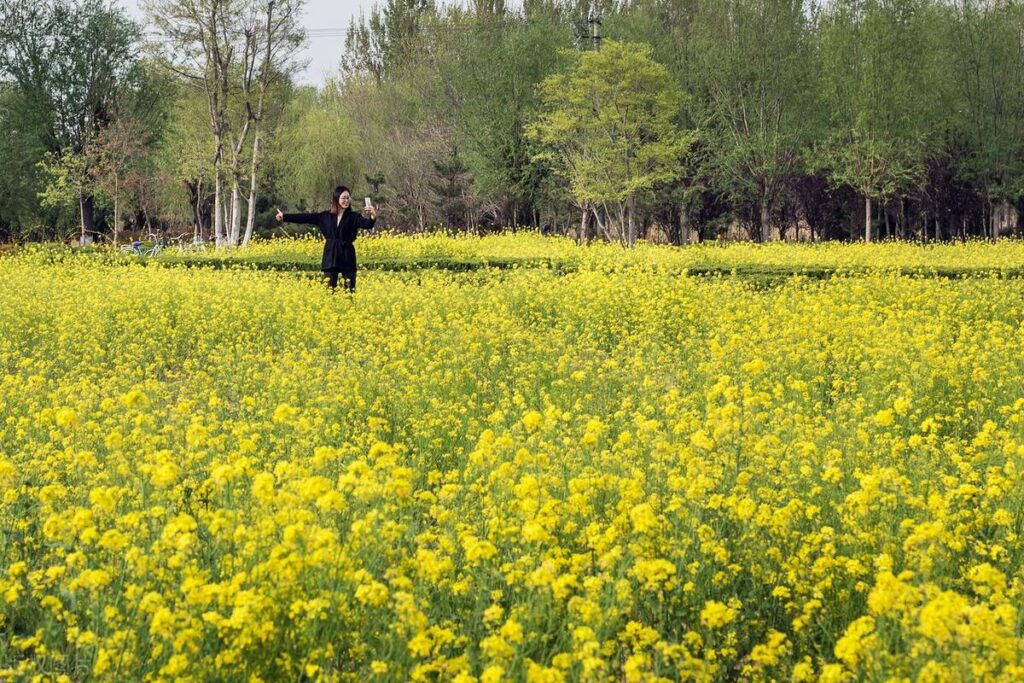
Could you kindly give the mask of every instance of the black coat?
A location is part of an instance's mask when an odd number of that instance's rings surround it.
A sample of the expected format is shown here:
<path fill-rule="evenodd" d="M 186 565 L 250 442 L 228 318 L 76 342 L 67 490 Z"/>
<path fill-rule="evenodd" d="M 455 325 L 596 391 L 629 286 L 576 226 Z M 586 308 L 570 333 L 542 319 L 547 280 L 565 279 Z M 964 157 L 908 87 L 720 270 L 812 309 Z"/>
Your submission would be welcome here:
<path fill-rule="evenodd" d="M 325 271 L 334 270 L 343 273 L 356 273 L 356 257 L 353 243 L 360 229 L 365 230 L 372 228 L 375 223 L 375 219 L 363 217 L 360 213 L 349 208 L 344 211 L 339 222 L 335 214 L 329 212 L 284 214 L 283 221 L 292 223 L 316 225 L 326 240 L 323 255 L 321 268 Z"/>

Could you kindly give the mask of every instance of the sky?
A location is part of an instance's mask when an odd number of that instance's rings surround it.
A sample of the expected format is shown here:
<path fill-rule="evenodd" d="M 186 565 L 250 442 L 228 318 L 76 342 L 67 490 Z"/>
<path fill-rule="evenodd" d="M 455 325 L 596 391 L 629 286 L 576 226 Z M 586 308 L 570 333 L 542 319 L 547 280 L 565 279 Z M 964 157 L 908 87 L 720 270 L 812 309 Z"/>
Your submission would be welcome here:
<path fill-rule="evenodd" d="M 309 61 L 309 65 L 298 76 L 299 82 L 320 86 L 324 84 L 327 77 L 336 74 L 344 45 L 344 32 L 353 16 L 358 16 L 360 9 L 368 12 L 374 0 L 305 0 L 303 25 L 314 33 L 308 38 L 303 58 Z M 117 0 L 133 17 L 140 21 L 144 21 L 144 13 L 141 8 L 139 0 Z M 316 33 L 329 32 L 332 37 L 317 37 Z"/>

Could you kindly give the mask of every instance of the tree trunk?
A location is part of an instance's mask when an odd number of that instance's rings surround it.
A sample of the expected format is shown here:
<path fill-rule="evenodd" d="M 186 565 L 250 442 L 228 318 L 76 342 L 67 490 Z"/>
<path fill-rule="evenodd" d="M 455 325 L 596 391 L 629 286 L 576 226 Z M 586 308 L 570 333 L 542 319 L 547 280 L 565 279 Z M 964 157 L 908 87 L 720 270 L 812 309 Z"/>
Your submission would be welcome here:
<path fill-rule="evenodd" d="M 118 174 L 114 173 L 114 209 L 113 232 L 113 244 L 116 249 L 118 242 L 118 234 L 120 222 L 119 219 L 119 179 Z"/>
<path fill-rule="evenodd" d="M 900 199 L 900 209 L 899 232 L 900 239 L 906 239 L 907 228 L 906 205 L 905 198 L 901 196 Z"/>
<path fill-rule="evenodd" d="M 79 246 L 84 246 L 85 244 L 86 229 L 85 220 L 85 205 L 83 193 L 81 191 L 78 193 L 80 213 L 80 233 Z"/>
<path fill-rule="evenodd" d="M 607 240 L 610 242 L 614 242 L 614 237 L 605 222 L 601 220 L 600 214 L 596 205 L 592 205 L 591 208 L 593 218 L 597 227 Z"/>
<path fill-rule="evenodd" d="M 203 237 L 202 202 L 202 175 L 200 175 L 197 180 L 195 194 L 195 221 L 194 241 L 200 241 Z"/>
<path fill-rule="evenodd" d="M 240 177 L 233 174 L 232 181 L 231 209 L 230 220 L 230 229 L 229 244 L 234 247 L 238 244 L 240 236 L 241 208 L 240 209 L 241 195 Z"/>
<path fill-rule="evenodd" d="M 582 211 L 579 238 L 580 244 L 585 244 L 589 241 L 588 236 L 588 218 L 589 204 L 585 201 L 582 207 Z"/>
<path fill-rule="evenodd" d="M 214 229 L 215 243 L 218 247 L 223 246 L 224 237 L 223 208 L 223 182 L 219 170 L 215 167 L 214 209 Z"/>
<path fill-rule="evenodd" d="M 628 245 L 627 207 L 626 202 L 618 202 L 617 211 L 618 215 L 617 235 L 619 243 L 623 245 Z"/>
<path fill-rule="evenodd" d="M 261 139 L 259 126 L 257 125 L 254 132 L 253 154 L 252 158 L 251 167 L 250 187 L 245 235 L 242 242 L 243 246 L 248 245 L 252 237 L 255 222 L 258 160 Z"/>
<path fill-rule="evenodd" d="M 636 205 L 635 196 L 631 195 L 629 198 L 626 208 L 627 216 L 627 241 L 630 248 L 634 247 L 636 242 L 637 236 L 636 222 L 635 215 L 636 211 L 635 206 Z"/>
<path fill-rule="evenodd" d="M 766 197 L 762 196 L 760 204 L 760 241 L 763 243 L 769 241 L 770 237 L 770 208 Z"/>
<path fill-rule="evenodd" d="M 887 208 L 883 207 L 883 211 L 885 232 L 885 238 L 888 239 L 891 237 L 891 229 L 890 225 L 889 214 Z"/>
<path fill-rule="evenodd" d="M 864 238 L 866 242 L 871 242 L 871 230 L 872 208 L 872 203 L 870 195 L 866 194 L 865 197 L 865 223 Z"/>
<path fill-rule="evenodd" d="M 690 218 L 687 204 L 684 202 L 680 202 L 680 244 L 689 244 L 690 240 Z"/>

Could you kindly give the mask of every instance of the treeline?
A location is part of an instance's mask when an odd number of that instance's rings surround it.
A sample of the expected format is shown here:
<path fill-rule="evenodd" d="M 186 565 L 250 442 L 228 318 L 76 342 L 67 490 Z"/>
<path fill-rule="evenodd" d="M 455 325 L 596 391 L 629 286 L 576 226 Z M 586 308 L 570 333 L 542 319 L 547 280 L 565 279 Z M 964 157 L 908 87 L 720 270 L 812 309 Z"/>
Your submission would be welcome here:
<path fill-rule="evenodd" d="M 272 226 L 272 207 L 322 208 L 337 181 L 378 200 L 386 223 L 397 230 L 423 231 L 439 225 L 475 231 L 526 225 L 581 238 L 694 240 L 724 236 L 754 239 L 950 239 L 1011 233 L 1024 198 L 1024 8 L 1014 3 L 920 0 L 834 0 L 821 5 L 801 0 L 646 0 L 588 3 L 529 0 L 514 8 L 499 0 L 477 0 L 461 8 L 425 0 L 387 0 L 351 24 L 337 74 L 324 88 L 296 87 L 293 80 L 301 37 L 301 3 L 224 0 L 151 1 L 146 3 L 159 40 L 142 41 L 140 31 L 115 6 L 98 2 L 1 0 L 0 124 L 8 133 L 0 142 L 0 233 L 15 238 L 50 236 L 56 231 L 103 235 L 153 224 L 198 231 L 231 245 Z M 91 25 L 84 15 L 109 17 L 99 25 L 124 27 L 110 45 L 145 45 L 102 69 L 97 34 L 67 36 Z M 32 15 L 35 6 L 80 14 L 64 22 Z M 222 22 L 209 37 L 190 15 Z M 82 67 L 70 63 L 76 50 L 83 52 Z"/>

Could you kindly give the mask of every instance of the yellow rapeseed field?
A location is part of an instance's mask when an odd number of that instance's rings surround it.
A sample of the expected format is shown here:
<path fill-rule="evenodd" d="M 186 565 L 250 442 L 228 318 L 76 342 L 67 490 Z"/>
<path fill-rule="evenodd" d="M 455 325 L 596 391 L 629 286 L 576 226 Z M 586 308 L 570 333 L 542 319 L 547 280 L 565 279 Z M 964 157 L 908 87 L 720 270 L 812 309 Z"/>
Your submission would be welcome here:
<path fill-rule="evenodd" d="M 389 681 L 1022 680 L 1024 664 L 1024 280 L 998 277 L 947 279 L 880 271 L 815 280 L 797 276 L 770 283 L 675 274 L 649 265 L 700 256 L 663 246 L 624 251 L 523 237 L 529 255 L 569 252 L 581 268 L 361 273 L 357 295 L 330 294 L 312 277 L 266 271 L 121 265 L 85 257 L 52 262 L 33 253 L 0 259 L 0 680 Z M 998 270 L 1024 263 L 1024 247 L 1013 245 L 921 248 L 901 245 L 701 247 L 723 262 L 811 262 L 815 253 L 841 265 L 928 266 L 926 257 Z M 515 253 L 513 235 L 488 245 L 465 238 L 429 238 L 450 253 Z M 361 253 L 420 254 L 417 240 L 361 241 Z M 306 249 L 315 260 L 314 241 L 255 246 L 260 254 Z"/>
<path fill-rule="evenodd" d="M 996 272 L 1024 268 L 1024 240 L 1003 240 L 997 246 L 977 239 L 965 243 L 928 243 L 894 242 L 856 243 L 728 243 L 708 242 L 679 249 L 641 243 L 635 249 L 627 250 L 618 245 L 599 242 L 583 247 L 566 238 L 542 236 L 535 232 L 500 233 L 483 237 L 433 233 L 399 237 L 382 234 L 360 239 L 358 249 L 360 260 L 371 263 L 376 260 L 395 259 L 413 261 L 476 259 L 498 261 L 510 259 L 530 260 L 537 259 L 591 269 L 655 269 L 681 271 L 689 268 L 740 269 L 832 269 L 847 271 L 906 269 L 926 273 L 938 269 L 965 269 Z M 254 259 L 277 259 L 308 262 L 314 269 L 319 263 L 324 241 L 312 236 L 255 243 L 247 249 L 227 252 L 211 251 L 191 258 L 245 262 Z"/>

